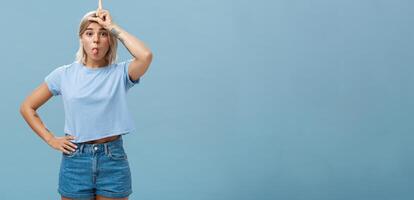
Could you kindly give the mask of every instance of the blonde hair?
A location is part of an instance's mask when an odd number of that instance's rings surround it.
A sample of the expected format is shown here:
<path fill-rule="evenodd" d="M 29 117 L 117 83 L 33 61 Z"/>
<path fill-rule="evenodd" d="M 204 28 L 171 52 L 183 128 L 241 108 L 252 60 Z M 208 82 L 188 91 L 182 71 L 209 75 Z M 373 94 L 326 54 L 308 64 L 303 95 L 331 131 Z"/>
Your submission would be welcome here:
<path fill-rule="evenodd" d="M 81 39 L 80 39 L 82 35 L 86 30 L 89 25 L 89 24 L 93 23 L 93 21 L 89 21 L 87 17 L 96 17 L 96 11 L 90 11 L 84 15 L 81 21 L 79 26 L 79 30 L 78 34 L 80 43 L 79 48 L 76 54 L 76 59 L 79 63 L 84 64 L 86 63 L 87 55 L 84 49 Z M 117 57 L 117 48 L 118 42 L 117 44 L 117 39 L 115 36 L 114 37 L 110 31 L 108 31 L 109 41 L 109 48 L 107 53 L 105 56 L 105 61 L 106 59 L 108 65 L 112 64 L 116 61 Z"/>

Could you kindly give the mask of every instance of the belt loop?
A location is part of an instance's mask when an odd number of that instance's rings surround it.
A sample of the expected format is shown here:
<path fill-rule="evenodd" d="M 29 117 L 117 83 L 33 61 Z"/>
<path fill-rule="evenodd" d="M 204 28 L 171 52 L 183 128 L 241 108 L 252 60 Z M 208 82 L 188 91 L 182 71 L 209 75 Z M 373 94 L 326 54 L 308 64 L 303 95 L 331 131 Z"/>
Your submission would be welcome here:
<path fill-rule="evenodd" d="M 108 147 L 107 143 L 104 143 L 105 156 L 106 155 L 108 155 Z"/>
<path fill-rule="evenodd" d="M 83 153 L 84 144 L 82 142 L 80 145 L 80 153 Z"/>

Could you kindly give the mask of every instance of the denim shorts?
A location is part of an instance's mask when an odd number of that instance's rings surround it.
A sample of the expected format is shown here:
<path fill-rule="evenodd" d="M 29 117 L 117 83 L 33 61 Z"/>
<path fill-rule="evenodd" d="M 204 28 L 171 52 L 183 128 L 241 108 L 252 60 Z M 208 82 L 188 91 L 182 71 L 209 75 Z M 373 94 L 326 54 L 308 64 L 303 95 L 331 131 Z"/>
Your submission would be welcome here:
<path fill-rule="evenodd" d="M 62 157 L 59 175 L 59 181 L 58 192 L 64 197 L 76 199 L 94 199 L 95 194 L 109 198 L 123 198 L 127 197 L 132 193 L 131 180 L 131 174 L 128 159 L 123 147 L 122 135 L 115 140 L 105 143 L 98 144 L 76 143 L 77 147 L 76 151 L 69 154 L 62 153 Z"/>

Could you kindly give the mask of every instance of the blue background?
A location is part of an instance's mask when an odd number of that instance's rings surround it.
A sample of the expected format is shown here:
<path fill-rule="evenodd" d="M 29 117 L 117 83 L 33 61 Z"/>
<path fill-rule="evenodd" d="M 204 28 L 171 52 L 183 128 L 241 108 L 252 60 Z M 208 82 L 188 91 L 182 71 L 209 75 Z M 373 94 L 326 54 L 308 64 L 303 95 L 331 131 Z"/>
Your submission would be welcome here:
<path fill-rule="evenodd" d="M 154 59 L 150 69 L 128 95 L 129 105 L 138 130 L 125 137 L 125 145 L 132 170 L 134 192 L 130 199 L 155 200 L 271 200 L 278 199 L 301 200 L 396 200 L 413 199 L 414 170 L 413 97 L 414 72 L 412 55 L 414 51 L 413 1 L 358 0 L 256 0 L 156 1 L 104 1 L 104 7 L 110 10 L 116 23 L 145 42 L 153 51 Z M 61 154 L 44 143 L 28 126 L 19 114 L 19 106 L 26 96 L 41 83 L 46 75 L 56 67 L 73 62 L 78 45 L 77 32 L 80 19 L 87 11 L 95 9 L 97 1 L 2 1 L 0 16 L 1 38 L 0 52 L 2 65 L 0 117 L 2 126 L 0 185 L 0 199 L 14 200 L 27 199 L 58 199 L 57 184 Z M 43 122 L 57 135 L 62 135 L 64 121 L 62 100 L 54 97 L 38 110 Z M 122 44 L 119 49 L 120 61 L 131 58 Z"/>

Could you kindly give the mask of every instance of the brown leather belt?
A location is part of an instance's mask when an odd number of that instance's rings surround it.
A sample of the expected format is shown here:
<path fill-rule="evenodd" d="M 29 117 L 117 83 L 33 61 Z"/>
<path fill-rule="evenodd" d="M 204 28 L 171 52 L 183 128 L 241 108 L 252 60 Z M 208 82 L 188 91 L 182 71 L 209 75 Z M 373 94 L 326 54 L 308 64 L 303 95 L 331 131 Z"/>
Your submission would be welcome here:
<path fill-rule="evenodd" d="M 87 144 L 99 144 L 113 141 L 119 138 L 120 137 L 118 134 L 117 136 L 113 136 L 109 137 L 96 140 L 85 142 Z"/>

